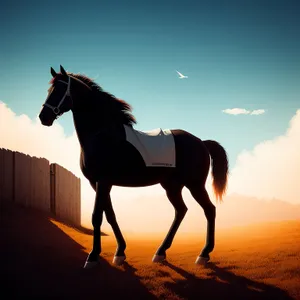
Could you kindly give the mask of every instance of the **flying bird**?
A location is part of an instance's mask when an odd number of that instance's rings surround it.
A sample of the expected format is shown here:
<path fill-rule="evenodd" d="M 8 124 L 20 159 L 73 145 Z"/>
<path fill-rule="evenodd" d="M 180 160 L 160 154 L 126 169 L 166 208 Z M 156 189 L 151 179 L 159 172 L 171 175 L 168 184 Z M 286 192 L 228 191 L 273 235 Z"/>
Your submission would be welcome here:
<path fill-rule="evenodd" d="M 176 70 L 177 74 L 178 72 L 179 78 L 180 79 L 188 78 L 188 76 L 183 75 L 183 74 Z"/>

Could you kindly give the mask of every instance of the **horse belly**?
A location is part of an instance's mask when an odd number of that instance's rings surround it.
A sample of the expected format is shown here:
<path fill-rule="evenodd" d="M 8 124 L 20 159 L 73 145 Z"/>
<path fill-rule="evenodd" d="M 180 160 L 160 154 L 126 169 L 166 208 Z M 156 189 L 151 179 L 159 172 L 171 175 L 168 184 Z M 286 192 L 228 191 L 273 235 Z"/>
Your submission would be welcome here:
<path fill-rule="evenodd" d="M 174 171 L 175 170 L 170 168 L 156 167 L 144 167 L 144 169 L 143 170 L 139 170 L 139 172 L 134 172 L 134 170 L 128 170 L 127 172 L 123 173 L 115 173 L 115 174 L 112 178 L 113 185 L 127 187 L 140 187 L 153 185 L 157 184 L 161 182 L 170 175 L 170 173 Z"/>
<path fill-rule="evenodd" d="M 116 186 L 139 187 L 153 185 L 160 182 L 174 170 L 174 168 L 162 167 L 147 167 L 138 151 L 129 144 L 127 143 L 118 149 L 114 148 L 104 152 L 103 149 L 90 153 L 81 153 L 81 169 L 86 178 L 91 181 L 104 181 Z"/>

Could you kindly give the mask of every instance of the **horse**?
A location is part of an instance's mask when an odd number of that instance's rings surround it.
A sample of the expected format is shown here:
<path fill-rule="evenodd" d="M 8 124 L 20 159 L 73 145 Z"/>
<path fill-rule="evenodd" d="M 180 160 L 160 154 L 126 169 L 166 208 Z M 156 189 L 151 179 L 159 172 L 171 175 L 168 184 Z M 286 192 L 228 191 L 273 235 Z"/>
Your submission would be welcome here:
<path fill-rule="evenodd" d="M 50 71 L 52 76 L 47 97 L 41 109 L 39 116 L 42 125 L 51 126 L 56 119 L 63 114 L 71 111 L 73 115 L 73 121 L 81 149 L 80 156 L 80 169 L 96 193 L 92 216 L 93 236 L 93 246 L 85 261 L 84 268 L 94 267 L 100 261 L 101 247 L 101 226 L 104 214 L 112 229 L 117 242 L 117 248 L 113 260 L 113 264 L 122 265 L 126 258 L 125 252 L 126 243 L 118 224 L 111 200 L 110 193 L 113 186 L 132 187 L 142 187 L 160 184 L 174 208 L 175 216 L 166 236 L 152 258 L 152 262 L 158 262 L 162 263 L 167 259 L 166 252 L 171 246 L 175 235 L 188 210 L 182 196 L 182 190 L 185 186 L 204 211 L 207 221 L 206 244 L 196 259 L 195 264 L 204 264 L 210 260 L 210 253 L 214 250 L 215 240 L 215 226 L 216 210 L 215 206 L 211 201 L 205 187 L 206 180 L 211 166 L 212 184 L 217 201 L 221 201 L 226 192 L 228 177 L 228 160 L 226 150 L 217 142 L 213 140 L 202 140 L 194 135 L 182 129 L 170 129 L 175 145 L 175 167 L 165 166 L 147 166 L 137 148 L 127 141 L 125 126 L 132 128 L 137 123 L 130 104 L 105 91 L 91 79 L 84 75 L 67 72 L 61 65 L 58 73 L 51 67 Z"/>

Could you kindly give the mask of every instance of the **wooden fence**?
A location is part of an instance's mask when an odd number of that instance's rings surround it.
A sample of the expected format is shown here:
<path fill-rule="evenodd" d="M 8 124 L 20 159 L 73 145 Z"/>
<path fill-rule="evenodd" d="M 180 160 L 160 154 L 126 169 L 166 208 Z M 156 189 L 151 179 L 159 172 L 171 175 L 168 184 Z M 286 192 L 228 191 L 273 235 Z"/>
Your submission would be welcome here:
<path fill-rule="evenodd" d="M 19 152 L 16 152 L 0 148 L 0 203 L 5 202 L 14 202 L 25 206 L 34 208 L 53 213 L 62 219 L 75 225 L 81 226 L 81 214 L 80 179 L 69 171 L 57 164 L 49 164 L 49 161 L 43 158 L 32 157 Z"/>

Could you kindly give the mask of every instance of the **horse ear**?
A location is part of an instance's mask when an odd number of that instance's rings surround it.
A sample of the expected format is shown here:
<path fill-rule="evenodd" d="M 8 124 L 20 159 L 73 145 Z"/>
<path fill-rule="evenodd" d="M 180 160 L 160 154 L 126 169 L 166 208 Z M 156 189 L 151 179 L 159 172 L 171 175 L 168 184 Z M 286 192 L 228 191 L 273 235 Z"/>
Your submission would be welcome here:
<path fill-rule="evenodd" d="M 53 77 L 56 77 L 57 74 L 53 68 L 51 66 L 51 70 L 50 71 Z"/>
<path fill-rule="evenodd" d="M 64 68 L 60 65 L 60 70 L 63 75 L 67 75 L 67 74 Z"/>

